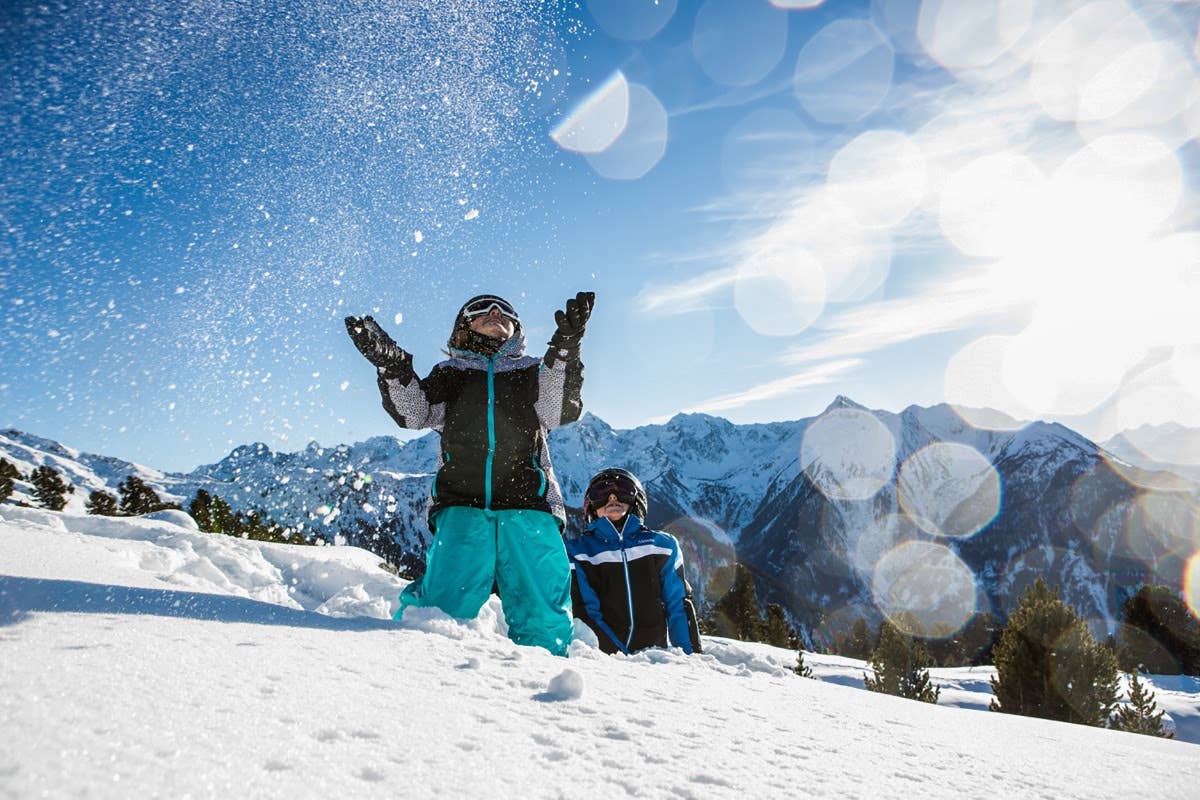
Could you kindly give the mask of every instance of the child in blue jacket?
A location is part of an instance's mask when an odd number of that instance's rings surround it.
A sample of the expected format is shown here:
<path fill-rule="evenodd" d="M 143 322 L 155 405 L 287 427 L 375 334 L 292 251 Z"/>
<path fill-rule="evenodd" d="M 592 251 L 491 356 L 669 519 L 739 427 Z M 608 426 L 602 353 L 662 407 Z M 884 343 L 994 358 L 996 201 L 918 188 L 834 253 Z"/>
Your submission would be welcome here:
<path fill-rule="evenodd" d="M 689 586 L 684 578 L 682 555 L 677 540 L 668 533 L 647 529 L 643 524 L 647 511 L 647 495 L 640 481 L 628 470 L 605 469 L 590 480 L 583 506 L 589 525 L 585 533 L 566 542 L 571 561 L 573 613 L 596 633 L 601 649 L 607 653 L 632 653 L 645 648 L 675 646 L 690 654 L 702 651 Z"/>

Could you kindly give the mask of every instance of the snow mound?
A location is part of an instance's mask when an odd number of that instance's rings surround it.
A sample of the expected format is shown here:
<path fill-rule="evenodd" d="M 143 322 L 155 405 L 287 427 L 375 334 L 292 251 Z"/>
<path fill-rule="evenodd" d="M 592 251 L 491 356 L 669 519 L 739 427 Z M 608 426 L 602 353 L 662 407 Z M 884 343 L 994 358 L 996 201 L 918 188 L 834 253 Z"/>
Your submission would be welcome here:
<path fill-rule="evenodd" d="M 140 516 L 144 519 L 167 522 L 185 529 L 198 532 L 200 530 L 195 520 L 187 513 L 181 510 L 173 509 L 165 509 L 148 513 Z"/>

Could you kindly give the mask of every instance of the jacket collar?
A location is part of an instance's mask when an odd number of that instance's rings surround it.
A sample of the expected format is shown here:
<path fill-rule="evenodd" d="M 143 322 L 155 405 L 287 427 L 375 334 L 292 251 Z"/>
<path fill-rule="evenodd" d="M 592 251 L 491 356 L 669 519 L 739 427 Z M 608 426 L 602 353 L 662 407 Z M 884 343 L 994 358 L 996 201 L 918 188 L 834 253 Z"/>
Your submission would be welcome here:
<path fill-rule="evenodd" d="M 525 341 L 523 331 L 518 328 L 513 337 L 504 342 L 491 359 L 498 362 L 506 359 L 519 359 L 524 355 L 525 347 Z M 483 365 L 488 361 L 488 357 L 470 350 L 448 347 L 447 352 L 453 358 L 458 360 L 477 363 Z"/>
<path fill-rule="evenodd" d="M 623 529 L 619 532 L 612 522 L 606 518 L 598 518 L 590 523 L 588 527 L 588 532 L 605 541 L 617 541 L 630 539 L 644 529 L 641 519 L 631 512 L 626 518 Z"/>

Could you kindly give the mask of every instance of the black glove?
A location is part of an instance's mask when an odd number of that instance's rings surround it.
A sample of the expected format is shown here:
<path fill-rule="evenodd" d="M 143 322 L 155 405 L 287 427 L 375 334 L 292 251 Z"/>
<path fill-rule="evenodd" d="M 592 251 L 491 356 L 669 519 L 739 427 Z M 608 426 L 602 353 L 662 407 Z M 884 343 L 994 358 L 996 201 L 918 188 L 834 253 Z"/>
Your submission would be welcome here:
<path fill-rule="evenodd" d="M 594 292 L 579 292 L 576 297 L 567 301 L 565 311 L 560 310 L 555 312 L 555 316 L 557 327 L 549 343 L 552 349 L 572 351 L 566 355 L 577 354 L 589 318 L 592 312 L 595 296 Z"/>
<path fill-rule="evenodd" d="M 347 330 L 356 347 L 386 378 L 397 379 L 406 384 L 416 375 L 412 365 L 412 356 L 397 345 L 394 341 L 378 324 L 371 316 L 359 317 L 347 316 L 345 320 Z"/>

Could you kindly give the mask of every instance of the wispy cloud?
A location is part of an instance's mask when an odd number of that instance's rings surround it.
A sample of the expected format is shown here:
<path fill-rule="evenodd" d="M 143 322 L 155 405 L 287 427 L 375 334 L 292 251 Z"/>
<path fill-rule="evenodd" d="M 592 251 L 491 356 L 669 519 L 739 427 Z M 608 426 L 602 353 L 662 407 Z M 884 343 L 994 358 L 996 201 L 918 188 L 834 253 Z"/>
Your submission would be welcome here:
<path fill-rule="evenodd" d="M 725 412 L 758 402 L 788 395 L 804 389 L 831 383 L 863 364 L 860 359 L 846 359 L 823 363 L 801 372 L 758 385 L 738 392 L 716 396 L 683 410 L 683 413 L 710 413 Z M 654 422 L 666 421 L 662 419 Z"/>
<path fill-rule="evenodd" d="M 824 324 L 819 341 L 790 348 L 780 357 L 784 363 L 795 364 L 868 355 L 893 345 L 936 334 L 961 330 L 992 322 L 1019 311 L 1024 304 L 1012 295 L 1006 299 L 997 292 L 994 280 L 986 274 L 951 280 L 912 296 L 862 305 L 834 316 Z"/>
<path fill-rule="evenodd" d="M 733 284 L 737 277 L 737 268 L 721 268 L 675 283 L 653 285 L 645 286 L 635 299 L 636 306 L 643 312 L 666 310 L 675 313 L 698 310 L 709 307 L 708 300 L 709 296 Z"/>

